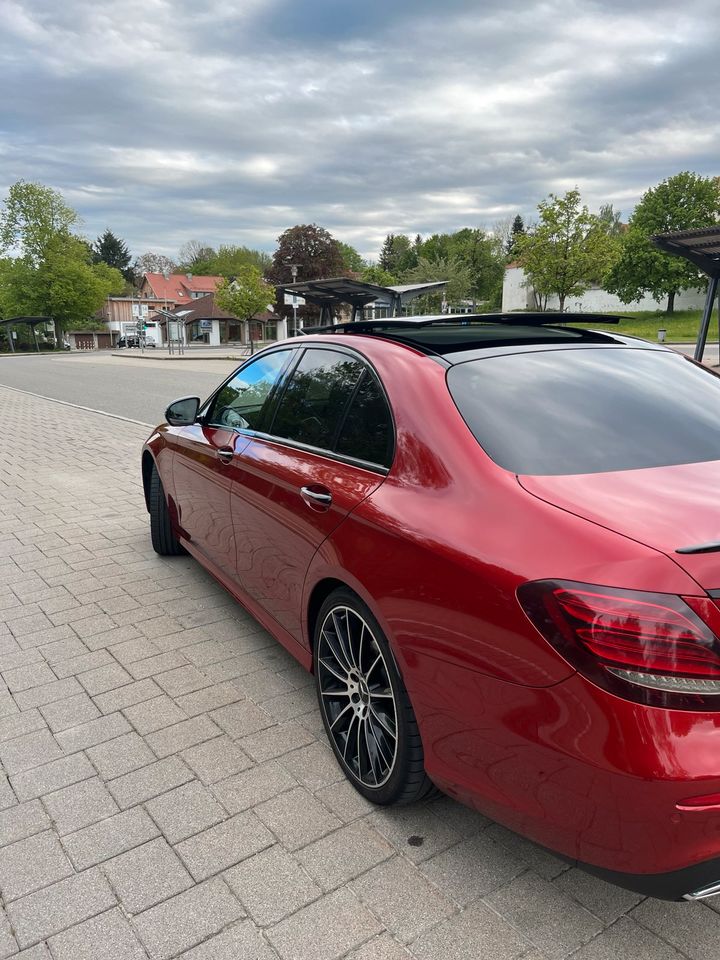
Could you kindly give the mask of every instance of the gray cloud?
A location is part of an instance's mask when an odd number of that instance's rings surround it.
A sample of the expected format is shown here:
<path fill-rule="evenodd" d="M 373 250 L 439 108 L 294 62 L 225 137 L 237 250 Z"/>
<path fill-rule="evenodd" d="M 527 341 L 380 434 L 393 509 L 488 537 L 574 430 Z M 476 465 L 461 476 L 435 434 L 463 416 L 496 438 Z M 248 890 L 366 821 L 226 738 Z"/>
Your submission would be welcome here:
<path fill-rule="evenodd" d="M 0 191 L 19 178 L 36 179 L 60 189 L 81 214 L 91 238 L 110 225 L 138 253 L 150 248 L 173 254 L 191 236 L 210 243 L 239 242 L 271 250 L 278 234 L 293 223 L 316 221 L 372 257 L 388 231 L 429 232 L 491 223 L 519 211 L 529 217 L 545 194 L 577 185 L 592 209 L 609 200 L 627 215 L 646 188 L 681 169 L 716 174 L 720 131 L 712 85 L 719 33 L 713 0 L 621 2 L 617 0 L 546 0 L 542 3 L 409 0 L 355 4 L 333 0 L 208 0 L 202 5 L 179 0 L 0 0 L 0 76 L 4 93 L 0 121 Z"/>

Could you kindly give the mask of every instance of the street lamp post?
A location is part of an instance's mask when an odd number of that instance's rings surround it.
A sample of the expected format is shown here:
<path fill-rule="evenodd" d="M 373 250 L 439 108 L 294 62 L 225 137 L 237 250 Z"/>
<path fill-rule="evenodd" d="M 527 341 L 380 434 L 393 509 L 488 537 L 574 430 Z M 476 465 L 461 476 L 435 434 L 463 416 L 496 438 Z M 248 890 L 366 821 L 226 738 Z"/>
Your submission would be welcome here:
<path fill-rule="evenodd" d="M 293 336 L 297 336 L 298 331 L 297 310 L 297 304 L 294 296 L 292 305 L 293 313 Z M 300 265 L 295 263 L 291 263 L 287 262 L 291 273 L 292 283 L 295 284 L 297 280 L 298 270 Z"/>

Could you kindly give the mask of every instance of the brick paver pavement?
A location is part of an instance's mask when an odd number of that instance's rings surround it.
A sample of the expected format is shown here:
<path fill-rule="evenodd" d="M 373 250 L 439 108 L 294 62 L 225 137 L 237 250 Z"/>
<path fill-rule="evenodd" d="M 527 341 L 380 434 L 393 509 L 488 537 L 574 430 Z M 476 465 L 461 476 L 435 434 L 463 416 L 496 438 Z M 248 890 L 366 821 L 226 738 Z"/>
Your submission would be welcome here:
<path fill-rule="evenodd" d="M 669 904 L 643 899 L 593 879 L 445 797 L 410 809 L 373 809 L 343 780 L 323 737 L 310 677 L 190 559 L 158 559 L 150 546 L 137 460 L 145 428 L 0 388 L 0 892 L 0 958 L 83 960 L 184 957 L 188 960 L 321 960 L 343 957 L 365 960 L 458 958 L 603 960 L 613 957 L 707 960 L 720 955 L 720 916 L 709 904 Z"/>

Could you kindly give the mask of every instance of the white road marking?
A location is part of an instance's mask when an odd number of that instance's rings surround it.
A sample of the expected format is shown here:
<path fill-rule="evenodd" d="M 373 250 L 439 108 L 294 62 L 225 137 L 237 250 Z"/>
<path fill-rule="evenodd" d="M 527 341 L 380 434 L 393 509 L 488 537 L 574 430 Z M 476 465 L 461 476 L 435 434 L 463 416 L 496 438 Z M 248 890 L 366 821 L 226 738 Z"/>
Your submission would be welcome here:
<path fill-rule="evenodd" d="M 141 421 L 126 417 L 106 411 L 77 404 L 71 402 L 48 396 L 39 394 L 3 384 L 0 384 L 0 388 L 5 389 L 68 406 L 77 409 L 109 417 L 126 422 L 147 427 L 152 429 L 155 425 L 147 422 Z"/>

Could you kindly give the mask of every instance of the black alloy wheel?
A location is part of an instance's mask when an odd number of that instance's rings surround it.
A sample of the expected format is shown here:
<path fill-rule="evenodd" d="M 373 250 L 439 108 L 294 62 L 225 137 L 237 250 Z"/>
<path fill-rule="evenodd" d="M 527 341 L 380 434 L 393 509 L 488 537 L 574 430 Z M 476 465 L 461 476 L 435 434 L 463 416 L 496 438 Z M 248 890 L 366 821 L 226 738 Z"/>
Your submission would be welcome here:
<path fill-rule="evenodd" d="M 314 665 L 317 694 L 324 725 L 332 748 L 343 771 L 355 788 L 368 799 L 378 804 L 407 803 L 419 800 L 436 790 L 425 773 L 422 743 L 413 710 L 385 636 L 368 607 L 351 591 L 339 588 L 327 598 L 318 615 L 314 641 Z"/>
<path fill-rule="evenodd" d="M 154 551 L 162 556 L 176 556 L 183 555 L 187 552 L 175 536 L 164 491 L 156 466 L 153 464 L 150 482 L 149 498 L 150 508 L 151 540 Z"/>

